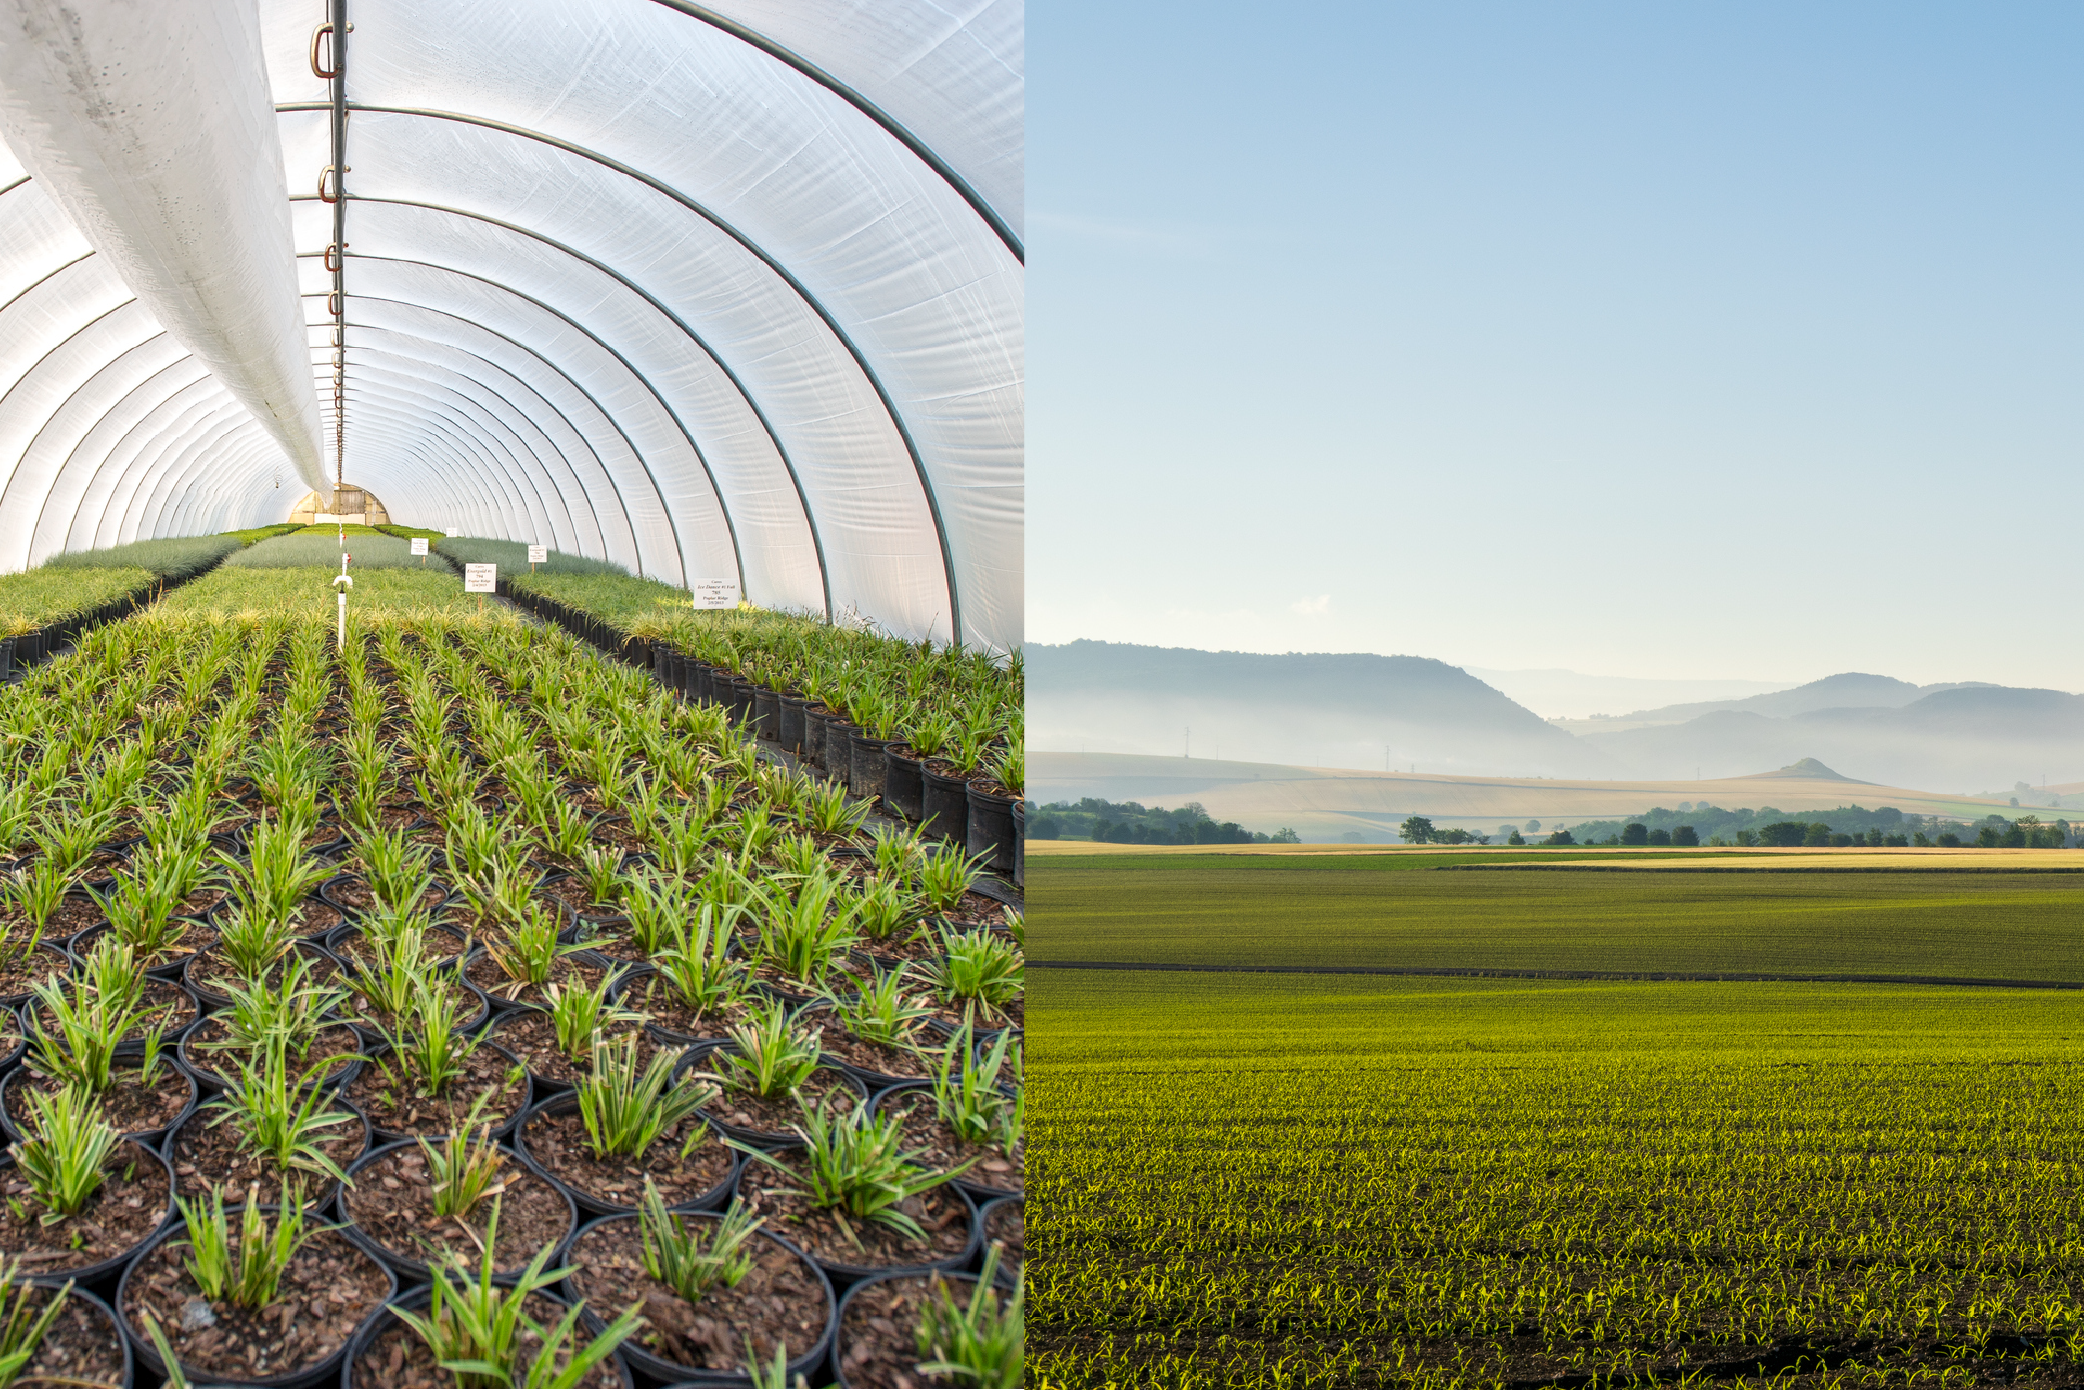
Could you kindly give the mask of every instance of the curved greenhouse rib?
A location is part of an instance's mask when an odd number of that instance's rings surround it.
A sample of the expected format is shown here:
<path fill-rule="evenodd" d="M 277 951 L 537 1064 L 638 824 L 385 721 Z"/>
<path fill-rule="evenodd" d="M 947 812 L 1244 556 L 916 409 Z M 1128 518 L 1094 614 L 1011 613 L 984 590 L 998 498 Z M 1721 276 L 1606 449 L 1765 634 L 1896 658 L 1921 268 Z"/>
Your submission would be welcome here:
<path fill-rule="evenodd" d="M 346 258 L 414 266 L 480 283 L 530 304 L 578 331 L 602 350 L 615 358 L 646 391 L 671 421 L 701 465 L 729 533 L 741 594 L 744 590 L 744 563 L 729 506 L 704 455 L 678 414 L 645 374 L 637 369 L 624 354 L 579 321 L 544 302 L 501 282 L 453 267 L 406 257 L 378 256 L 349 251 Z M 637 455 L 672 530 L 676 551 L 680 559 L 683 587 L 695 577 L 688 567 L 677 521 L 647 458 Z"/>
<path fill-rule="evenodd" d="M 416 200 L 349 195 L 349 201 L 409 207 L 479 222 L 521 235 L 578 261 L 611 278 L 642 299 L 694 343 L 731 384 L 760 425 L 779 458 L 796 493 L 818 567 L 825 613 L 829 620 L 834 612 L 830 574 L 817 518 L 791 455 L 760 403 L 736 372 L 701 334 L 697 333 L 680 315 L 639 284 L 607 264 L 547 235 L 488 215 Z"/>
<path fill-rule="evenodd" d="M 118 303 L 80 324 L 44 351 L 0 395 L 0 413 L 5 413 L 8 401 L 12 399 L 15 391 L 34 374 L 37 369 L 81 335 L 120 311 L 140 302 L 133 297 Z M 0 515 L 5 515 L 8 496 L 21 473 L 19 457 L 12 466 L 5 481 L 0 483 Z"/>
<path fill-rule="evenodd" d="M 43 520 L 59 482 L 63 479 L 78 451 L 114 410 L 140 387 L 185 361 L 194 360 L 194 354 L 185 352 L 117 396 L 80 435 L 52 475 L 29 531 L 29 556 L 34 557 L 37 536 L 43 528 Z M 38 428 L 23 456 L 25 458 L 52 425 L 80 395 L 101 381 L 104 374 L 115 368 L 131 355 L 168 336 L 163 327 L 160 331 L 107 360 L 60 401 Z"/>
<path fill-rule="evenodd" d="M 133 431 L 154 412 L 183 392 L 199 385 L 216 385 L 205 368 L 200 376 L 196 376 L 153 403 L 140 418 L 109 444 L 94 464 L 67 520 L 64 535 L 68 542 L 79 525 L 81 510 L 111 458 Z M 166 374 L 186 364 L 194 365 L 200 362 L 191 354 L 168 364 L 112 402 L 79 441 L 60 468 L 60 476 L 71 469 L 80 452 L 109 419 Z M 42 514 L 40 510 L 38 526 L 40 530 Z"/>
<path fill-rule="evenodd" d="M 185 394 L 203 388 L 203 398 L 222 393 L 222 387 L 205 369 L 204 373 L 172 391 L 157 401 L 132 423 L 111 443 L 95 466 L 89 484 L 75 510 L 67 531 L 68 540 L 76 532 L 81 520 L 79 511 L 112 462 L 128 447 L 133 436 L 150 425 L 158 413 L 172 406 Z M 141 448 L 125 461 L 109 485 L 110 495 L 123 484 L 131 469 L 135 468 L 143 454 Z M 105 518 L 107 498 L 103 498 L 103 519 L 95 524 L 94 537 L 98 541 Z M 200 400 L 185 408 L 200 408 Z"/>
<path fill-rule="evenodd" d="M 1024 249 L 1021 239 L 982 195 L 922 140 L 866 96 L 801 55 L 757 31 L 688 0 L 650 0 L 654 3 L 709 25 L 769 55 L 828 90 L 869 118 L 926 164 L 959 195 L 987 223 L 1016 259 L 1024 265 Z"/>
<path fill-rule="evenodd" d="M 894 399 L 865 354 L 824 303 L 785 266 L 756 241 L 703 204 L 661 180 L 602 153 L 552 135 L 492 119 L 454 112 L 349 102 L 349 110 L 459 123 L 538 142 L 588 161 L 641 184 L 697 215 L 758 260 L 816 315 L 853 360 L 878 399 L 911 462 L 935 530 L 950 604 L 951 632 L 960 641 L 963 631 L 961 594 L 951 545 L 938 497 L 916 441 Z M 331 109 L 314 103 L 286 103 L 276 106 L 278 113 Z M 743 563 L 739 561 L 741 592 L 743 592 Z"/>
<path fill-rule="evenodd" d="M 488 495 L 508 494 L 511 508 L 529 521 L 531 530 L 538 532 L 555 529 L 548 524 L 551 511 L 534 479 L 523 472 L 522 480 L 536 497 L 533 509 L 498 461 L 502 453 L 518 468 L 519 462 L 508 448 L 485 435 L 477 423 L 447 408 L 435 394 L 401 383 L 389 383 L 383 392 L 365 391 L 354 384 L 359 380 L 368 382 L 374 379 L 349 373 L 347 395 L 351 403 L 360 400 L 368 410 L 403 420 L 421 420 L 427 428 L 451 442 L 455 457 L 468 461 Z M 415 418 L 396 407 L 399 400 L 420 401 L 427 414 Z"/>
<path fill-rule="evenodd" d="M 515 386 L 527 390 L 542 409 L 555 416 L 591 458 L 612 489 L 617 485 L 590 441 L 557 406 L 531 384 L 497 362 L 469 350 L 368 321 L 356 320 L 351 325 L 363 333 L 374 333 L 405 340 L 407 344 L 455 354 L 492 371 Z M 532 411 L 514 401 L 480 376 L 468 377 L 504 403 L 546 441 L 551 454 L 563 465 L 593 521 L 593 530 L 603 558 L 609 558 L 607 535 L 592 491 L 580 477 L 576 465 Z M 379 352 L 406 360 L 439 364 L 438 359 L 393 349 L 375 348 Z M 394 302 L 372 301 L 370 296 L 358 295 L 354 298 L 368 302 Z"/>

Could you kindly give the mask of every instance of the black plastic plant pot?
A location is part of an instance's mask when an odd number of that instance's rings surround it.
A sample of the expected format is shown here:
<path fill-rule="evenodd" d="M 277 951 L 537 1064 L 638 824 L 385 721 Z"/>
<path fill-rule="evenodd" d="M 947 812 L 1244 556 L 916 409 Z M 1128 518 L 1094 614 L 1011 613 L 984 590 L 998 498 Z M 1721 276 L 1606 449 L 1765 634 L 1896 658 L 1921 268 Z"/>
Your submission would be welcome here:
<path fill-rule="evenodd" d="M 375 1320 L 389 1316 L 388 1306 L 398 1301 L 399 1281 L 380 1261 L 371 1260 L 371 1265 L 388 1280 L 388 1291 L 337 1348 L 321 1359 L 281 1375 L 252 1380 L 232 1378 L 189 1364 L 182 1368 L 190 1383 L 216 1387 L 328 1387 L 341 1385 L 347 1355 Z M 133 1274 L 158 1245 L 186 1235 L 186 1224 L 176 1219 L 139 1250 L 119 1282 L 115 1303 L 121 1322 L 136 1351 L 138 1363 L 153 1378 L 164 1384 L 166 1369 L 150 1337 L 130 1321 L 129 1292 Z M 275 1207 L 261 1208 L 273 1220 L 280 1214 Z"/>
<path fill-rule="evenodd" d="M 351 1343 L 337 1384 L 349 1390 L 393 1390 L 394 1382 L 364 1373 L 363 1360 L 401 1322 L 390 1308 L 394 1306 L 416 1314 L 424 1314 L 430 1303 L 430 1290 L 422 1287 L 401 1298 L 394 1298 L 360 1329 Z M 627 1387 L 634 1385 L 628 1364 L 619 1352 L 614 1352 L 602 1363 L 616 1384 Z M 531 1309 L 531 1316 L 546 1326 L 554 1326 L 569 1305 L 564 1300 L 546 1292 L 532 1296 L 555 1308 L 550 1317 L 537 1316 Z M 408 1327 L 403 1335 L 410 1337 L 417 1336 Z M 582 1346 L 591 1339 L 582 1336 L 578 1343 Z"/>
<path fill-rule="evenodd" d="M 513 1112 L 491 1126 L 492 1138 L 503 1142 L 509 1140 L 529 1112 L 531 1098 L 524 1087 L 522 1099 Z M 369 1120 L 373 1145 L 382 1146 L 415 1139 L 418 1135 L 387 1129 L 373 1119 Z M 380 1042 L 368 1048 L 365 1066 L 378 1065 L 386 1061 L 393 1050 L 388 1042 Z M 519 1061 L 508 1050 L 494 1042 L 482 1042 L 477 1045 L 480 1051 L 487 1050 L 506 1060 L 509 1069 L 519 1067 Z M 361 1108 L 342 1090 L 339 1095 L 341 1102 L 351 1108 Z"/>
<path fill-rule="evenodd" d="M 753 685 L 751 691 L 754 725 L 759 737 L 778 742 L 781 738 L 781 714 L 780 697 L 778 693 L 763 686 Z"/>
<path fill-rule="evenodd" d="M 37 629 L 18 636 L 15 651 L 16 663 L 23 666 L 32 666 L 39 663 L 45 654 L 44 647 L 44 635 L 41 629 Z"/>
<path fill-rule="evenodd" d="M 223 1117 L 221 1112 L 196 1108 L 179 1124 L 171 1127 L 157 1148 L 170 1164 L 177 1162 L 180 1156 L 176 1147 L 181 1141 L 184 1131 L 192 1136 Z M 337 1108 L 352 1117 L 351 1124 L 324 1131 L 328 1135 L 353 1132 L 353 1125 L 360 1125 L 362 1144 L 352 1166 L 376 1147 L 376 1140 L 365 1116 L 355 1107 L 339 1099 L 336 1095 L 329 1106 L 322 1104 L 322 1108 Z M 315 1220 L 320 1212 L 327 1211 L 342 1189 L 338 1179 L 328 1179 L 324 1184 L 310 1191 L 303 1203 L 308 1215 Z M 245 1204 L 245 1187 L 232 1183 L 224 1193 L 226 1211 L 243 1211 Z M 298 1179 L 300 1189 L 309 1188 L 313 1174 L 306 1173 Z M 209 1192 L 203 1191 L 189 1194 L 189 1201 L 209 1200 Z M 264 1211 L 274 1211 L 279 1202 L 261 1203 Z M 331 1089 L 330 1083 L 322 1083 L 322 1089 Z"/>
<path fill-rule="evenodd" d="M 766 1131 L 728 1123 L 714 1113 L 729 1104 L 728 1093 L 701 1111 L 715 1130 L 731 1139 L 758 1147 L 769 1148 L 800 1144 L 800 1137 L 792 1131 Z M 824 1072 L 827 1081 L 840 1085 L 855 1104 L 868 1100 L 872 1090 L 854 1072 L 826 1062 L 810 1073 L 814 1079 Z M 721 1053 L 736 1053 L 736 1044 L 727 1044 L 719 1048 L 706 1049 L 699 1054 L 691 1053 L 682 1057 L 675 1067 L 676 1080 L 699 1064 L 712 1060 Z"/>
<path fill-rule="evenodd" d="M 899 750 L 907 747 L 901 740 L 886 744 L 884 755 L 884 777 L 882 795 L 887 807 L 907 819 L 916 822 L 923 818 L 923 769 L 919 759 Z"/>
<path fill-rule="evenodd" d="M 960 1202 L 968 1217 L 968 1239 L 959 1252 L 931 1262 L 899 1266 L 861 1266 L 822 1257 L 807 1247 L 800 1247 L 838 1287 L 878 1277 L 921 1276 L 937 1272 L 948 1273 L 969 1268 L 976 1259 L 982 1236 L 975 1201 L 954 1182 L 940 1185 L 952 1198 Z M 733 1192 L 734 1199 L 743 1196 L 742 1190 L 751 1180 L 767 1184 L 794 1182 L 768 1163 L 748 1159 L 740 1168 L 737 1187 Z M 800 1160 L 803 1151 L 800 1146 L 771 1150 L 772 1155 L 786 1164 Z M 770 1229 L 777 1223 L 769 1217 Z"/>
<path fill-rule="evenodd" d="M 233 1001 L 230 996 L 215 988 L 208 979 L 213 962 L 206 952 L 194 952 L 183 959 L 181 983 L 196 999 L 204 1014 L 230 1007 Z M 293 942 L 293 951 L 304 958 L 315 975 L 328 965 L 338 968 L 337 959 L 321 946 L 306 940 Z M 270 974 L 274 974 L 274 967 L 270 967 Z"/>
<path fill-rule="evenodd" d="M 418 1148 L 417 1141 L 402 1141 L 369 1150 L 347 1168 L 351 1187 L 340 1192 L 338 1210 L 345 1224 L 341 1230 L 348 1240 L 390 1270 L 402 1286 L 410 1287 L 428 1283 L 433 1277 L 428 1263 L 411 1253 L 391 1250 L 362 1227 L 353 1210 L 354 1182 L 357 1176 L 393 1155 Z M 545 1268 L 554 1269 L 563 1264 L 568 1249 L 580 1226 L 579 1212 L 570 1195 L 524 1153 L 510 1144 L 502 1144 L 499 1151 L 542 1181 L 556 1199 L 564 1204 L 567 1220 L 563 1236 L 551 1245 L 552 1254 Z M 527 1260 L 510 1269 L 494 1271 L 495 1282 L 512 1285 L 525 1270 Z M 470 1265 L 473 1271 L 478 1267 L 474 1259 Z"/>
<path fill-rule="evenodd" d="M 162 1052 L 171 1054 L 180 1038 L 201 1019 L 204 1010 L 194 994 L 176 979 L 168 979 L 148 974 L 150 984 L 171 988 L 187 1006 L 187 1013 L 184 1021 L 166 1031 L 161 1038 Z M 130 1037 L 116 1045 L 115 1054 L 118 1058 L 132 1060 L 142 1057 L 145 1048 L 144 1037 Z M 39 1026 L 34 1001 L 24 1004 L 24 1023 L 33 1028 Z M 83 959 L 75 955 L 76 967 Z"/>
<path fill-rule="evenodd" d="M 854 740 L 859 731 L 857 727 L 843 717 L 835 715 L 826 723 L 824 749 L 825 753 L 825 767 L 828 773 L 851 791 L 854 787 L 853 779 L 854 769 L 853 754 Z"/>
<path fill-rule="evenodd" d="M 72 1279 L 80 1289 L 92 1286 L 125 1272 L 138 1255 L 161 1239 L 169 1229 L 180 1226 L 181 1219 L 174 1198 L 175 1187 L 171 1168 L 155 1147 L 134 1142 L 118 1146 L 104 1165 L 104 1170 L 118 1163 L 136 1162 L 140 1170 L 156 1167 L 165 1179 L 165 1214 L 153 1231 L 127 1249 L 114 1256 L 90 1265 L 69 1268 L 44 1266 L 25 1278 L 29 1282 L 44 1286 L 58 1286 Z M 5 1158 L 4 1170 L 11 1176 L 15 1166 L 12 1156 Z"/>
<path fill-rule="evenodd" d="M 574 1113 L 578 1107 L 577 1094 L 568 1091 L 548 1098 L 528 1109 L 512 1131 L 514 1145 L 530 1162 L 533 1169 L 547 1177 L 551 1183 L 570 1198 L 581 1215 L 586 1218 L 631 1215 L 637 1210 L 634 1204 L 619 1204 L 594 1196 L 563 1181 L 531 1152 L 528 1141 L 530 1127 L 543 1117 Z M 711 1211 L 723 1207 L 734 1192 L 746 1160 L 742 1154 L 734 1151 L 731 1169 L 720 1181 L 694 1199 L 671 1206 L 667 1210 L 680 1212 Z M 722 1131 L 712 1124 L 711 1129 L 721 1138 Z"/>
<path fill-rule="evenodd" d="M 887 751 L 896 741 L 877 737 L 865 730 L 857 730 L 852 737 L 850 788 L 857 797 L 877 798 L 884 796 Z"/>
<path fill-rule="evenodd" d="M 0 1016 L 10 1019 L 16 1034 L 13 1044 L 0 1054 L 0 1076 L 11 1072 L 19 1066 L 26 1054 L 28 1043 L 28 1031 L 19 1007 L 11 1006 L 0 1006 L 5 1011 Z"/>
<path fill-rule="evenodd" d="M 825 764 L 827 736 L 833 717 L 829 711 L 807 703 L 804 714 L 804 742 L 801 757 L 809 764 L 822 768 Z"/>
<path fill-rule="evenodd" d="M 126 1133 L 121 1137 L 157 1150 L 167 1134 L 185 1122 L 198 1106 L 200 1093 L 193 1077 L 175 1063 L 175 1041 L 169 1038 L 162 1054 L 161 1072 L 173 1081 L 160 1080 L 157 1084 L 186 1089 L 186 1101 L 165 1124 L 143 1130 Z M 15 1123 L 9 1107 L 15 1088 L 34 1074 L 29 1068 L 19 1066 L 0 1076 L 0 1128 L 10 1144 L 19 1144 L 26 1137 Z M 118 1058 L 118 1068 L 138 1060 L 134 1058 Z"/>
<path fill-rule="evenodd" d="M 690 657 L 684 679 L 684 687 L 691 701 L 705 703 L 714 702 L 713 667 L 711 663 Z"/>
<path fill-rule="evenodd" d="M 68 1307 L 73 1306 L 73 1299 L 89 1310 L 92 1320 L 104 1328 L 107 1336 L 114 1339 L 119 1349 L 122 1368 L 120 1379 L 115 1383 L 124 1390 L 136 1385 L 136 1363 L 130 1338 L 124 1332 L 114 1310 L 106 1300 L 76 1284 L 68 1295 Z M 87 1385 L 91 1382 L 70 1377 L 61 1378 L 39 1372 L 37 1358 L 31 1358 L 15 1384 Z M 25 1277 L 21 1282 L 48 1289 L 62 1286 L 70 1276 L 54 1279 Z M 54 1324 L 52 1335 L 58 1331 Z"/>
<path fill-rule="evenodd" d="M 945 776 L 922 763 L 922 802 L 921 829 L 923 834 L 959 842 L 966 840 L 968 823 L 968 782 L 960 776 Z"/>
<path fill-rule="evenodd" d="M 894 1271 L 861 1280 L 851 1286 L 841 1300 L 837 1313 L 831 1352 L 830 1379 L 834 1385 L 852 1390 L 858 1383 L 848 1377 L 845 1370 L 848 1349 L 847 1314 L 858 1296 L 873 1296 L 872 1291 L 884 1284 L 905 1279 L 927 1280 L 937 1271 L 945 1282 L 956 1287 L 950 1290 L 960 1305 L 967 1306 L 969 1291 L 977 1282 L 972 1274 L 942 1271 L 922 1270 L 918 1271 Z M 903 1327 L 898 1335 L 909 1340 L 911 1329 Z"/>
<path fill-rule="evenodd" d="M 1023 799 L 1015 801 L 1012 811 L 1014 845 L 1012 879 L 1015 886 L 1024 889 L 1025 804 Z"/>
<path fill-rule="evenodd" d="M 805 697 L 783 694 L 779 696 L 780 716 L 778 741 L 786 751 L 799 754 L 803 751 L 805 738 L 805 712 L 808 702 Z"/>
<path fill-rule="evenodd" d="M 16 641 L 14 636 L 0 637 L 0 683 L 4 683 L 11 679 Z"/>
<path fill-rule="evenodd" d="M 971 1272 L 981 1274 L 983 1263 L 992 1245 L 990 1229 L 994 1216 L 1009 1210 L 1019 1212 L 1024 1217 L 1024 1194 L 999 1197 L 980 1203 L 978 1213 L 980 1239 L 977 1257 Z M 998 1286 L 1009 1291 L 1016 1287 L 1024 1262 L 1024 1251 L 1002 1249 L 1000 1261 L 995 1280 Z"/>
<path fill-rule="evenodd" d="M 984 856 L 984 866 L 994 872 L 1010 876 L 1013 868 L 1014 848 L 1013 807 L 1017 798 L 999 796 L 985 791 L 973 783 L 968 786 L 967 835 L 967 852 L 973 857 Z"/>
<path fill-rule="evenodd" d="M 195 1043 L 202 1026 L 214 1015 L 206 1014 L 196 1027 L 183 1035 L 176 1048 L 176 1056 L 181 1065 L 195 1080 L 203 1097 L 213 1097 L 225 1090 L 222 1077 L 236 1076 L 235 1065 L 228 1063 L 222 1068 L 202 1065 L 204 1059 L 226 1056 L 227 1052 L 198 1048 Z M 351 1054 L 333 1054 L 339 1063 L 320 1079 L 322 1085 L 336 1090 L 352 1082 L 366 1063 L 366 1043 L 361 1030 L 347 1020 L 329 1017 L 321 1024 L 321 1029 L 342 1028 L 355 1039 L 356 1051 Z"/>
<path fill-rule="evenodd" d="M 872 1109 L 878 1116 L 886 1113 L 889 1107 L 910 1097 L 923 1096 L 931 1107 L 934 1084 L 930 1081 L 905 1080 L 875 1092 Z M 973 1180 L 968 1173 L 954 1179 L 954 1185 L 960 1188 L 976 1202 L 981 1204 L 1005 1198 L 1024 1198 L 1024 1181 L 1014 1185 L 995 1184 Z M 979 1171 L 973 1168 L 970 1173 Z"/>
<path fill-rule="evenodd" d="M 793 1356 L 787 1363 L 785 1383 L 812 1382 L 828 1354 L 837 1329 L 839 1299 L 829 1277 L 809 1257 L 782 1236 L 762 1228 L 756 1239 L 771 1241 L 797 1259 L 822 1288 L 827 1316 L 822 1335 L 807 1349 Z M 742 1369 L 728 1371 L 685 1365 L 653 1355 L 632 1338 L 618 1350 L 637 1374 L 657 1384 L 679 1386 L 744 1386 L 750 1382 Z M 575 1236 L 567 1249 L 576 1253 L 584 1237 L 604 1227 L 638 1221 L 636 1216 L 611 1216 L 589 1221 Z M 582 1318 L 588 1338 L 601 1334 L 607 1324 L 595 1311 L 595 1299 L 586 1299 Z M 582 1264 L 575 1275 L 563 1281 L 562 1289 L 568 1301 L 580 1301 L 585 1293 Z M 721 1219 L 714 1213 L 692 1213 L 694 1219 L 704 1221 Z"/>

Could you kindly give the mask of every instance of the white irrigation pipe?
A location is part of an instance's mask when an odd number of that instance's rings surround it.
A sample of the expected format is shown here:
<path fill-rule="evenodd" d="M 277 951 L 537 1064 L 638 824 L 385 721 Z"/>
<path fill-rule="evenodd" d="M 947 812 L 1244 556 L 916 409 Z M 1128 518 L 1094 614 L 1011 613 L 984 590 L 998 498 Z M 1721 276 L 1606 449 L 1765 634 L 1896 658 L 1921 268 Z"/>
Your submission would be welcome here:
<path fill-rule="evenodd" d="M 345 627 L 347 611 L 348 591 L 355 581 L 346 573 L 351 556 L 342 552 L 341 574 L 331 581 L 336 588 L 338 607 L 336 642 L 336 651 L 344 652 L 345 642 Z"/>

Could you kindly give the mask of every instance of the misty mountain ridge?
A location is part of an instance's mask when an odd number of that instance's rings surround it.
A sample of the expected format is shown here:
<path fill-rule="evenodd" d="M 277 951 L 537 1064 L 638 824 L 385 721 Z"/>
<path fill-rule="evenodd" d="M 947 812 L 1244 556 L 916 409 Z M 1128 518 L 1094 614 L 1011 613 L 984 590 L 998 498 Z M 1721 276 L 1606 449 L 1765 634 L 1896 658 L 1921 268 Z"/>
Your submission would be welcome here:
<path fill-rule="evenodd" d="M 1849 672 L 1768 694 L 1636 712 L 1603 731 L 1599 721 L 1570 721 L 1578 733 L 1546 721 L 1460 668 L 1428 657 L 1346 654 L 1213 652 L 1080 641 L 1027 648 L 1029 740 L 1036 748 L 1099 752 L 1180 752 L 1310 766 L 1421 770 L 1507 777 L 1567 777 L 1612 780 L 1773 775 L 1810 761 L 1849 781 L 1946 790 L 2084 780 L 2084 695 L 1975 682 L 1919 685 L 1872 673 Z"/>

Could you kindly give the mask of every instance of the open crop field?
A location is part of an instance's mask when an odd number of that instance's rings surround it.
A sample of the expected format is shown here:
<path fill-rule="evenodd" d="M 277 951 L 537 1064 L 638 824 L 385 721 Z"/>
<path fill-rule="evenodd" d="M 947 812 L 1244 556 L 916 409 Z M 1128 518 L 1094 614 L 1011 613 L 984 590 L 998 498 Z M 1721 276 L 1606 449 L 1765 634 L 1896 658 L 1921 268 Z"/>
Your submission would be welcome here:
<path fill-rule="evenodd" d="M 265 564 L 219 567 L 140 612 L 92 629 L 0 690 L 0 1123 L 11 1146 L 0 1174 L 0 1281 L 40 1278 L 45 1307 L 68 1280 L 82 1343 L 15 1321 L 40 1383 L 112 1384 L 122 1369 L 79 1362 L 97 1307 L 152 1384 L 172 1358 L 194 1384 L 450 1385 L 443 1362 L 486 1362 L 488 1384 L 665 1384 L 786 1366 L 788 1383 L 894 1384 L 926 1360 L 952 1359 L 985 1385 L 1020 1384 L 1023 949 L 1017 894 L 730 717 L 501 604 L 466 603 L 455 575 L 376 567 L 358 575 L 346 644 L 337 647 L 325 570 Z M 525 1300 L 536 1329 L 499 1333 L 427 1310 L 437 1287 L 486 1307 Z M 936 653 L 890 642 L 873 680 Z M 821 657 L 823 629 L 801 623 L 797 649 Z M 237 556 L 306 543 L 266 537 Z"/>
<path fill-rule="evenodd" d="M 1430 871 L 1444 856 L 1047 858 L 1035 868 L 1038 988 L 1036 1333 L 1030 1384 L 1197 1386 L 2084 1383 L 2084 991 L 1889 985 L 1287 975 L 1046 969 L 1056 959 L 1344 962 L 1412 956 L 1454 967 L 1512 961 L 1625 972 L 1647 957 L 1678 968 L 1761 970 L 1763 961 L 1937 974 L 1973 960 L 2029 977 L 2075 978 L 2076 889 L 2067 875 L 1700 875 Z"/>

